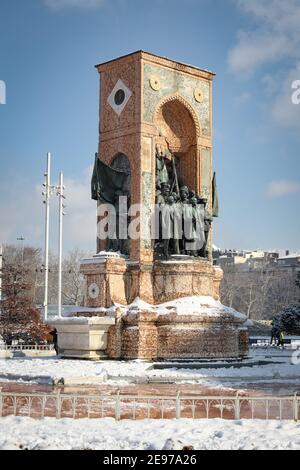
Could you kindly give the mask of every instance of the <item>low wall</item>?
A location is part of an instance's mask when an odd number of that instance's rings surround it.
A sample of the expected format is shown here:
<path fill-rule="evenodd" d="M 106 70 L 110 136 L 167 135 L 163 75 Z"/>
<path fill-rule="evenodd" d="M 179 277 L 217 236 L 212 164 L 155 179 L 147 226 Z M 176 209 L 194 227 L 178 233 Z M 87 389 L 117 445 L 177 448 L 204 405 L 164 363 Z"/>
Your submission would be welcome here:
<path fill-rule="evenodd" d="M 71 317 L 73 318 L 66 318 L 52 322 L 52 325 L 56 328 L 58 336 L 58 346 L 61 357 L 66 358 L 72 358 L 96 360 L 107 357 L 107 343 L 108 331 L 111 326 L 115 324 L 115 318 L 111 317 L 97 317 L 87 318 L 81 317 L 77 318 Z"/>
<path fill-rule="evenodd" d="M 248 353 L 248 333 L 246 328 L 241 328 L 244 321 L 240 318 L 235 318 L 230 315 L 216 315 L 215 317 L 202 315 L 178 315 L 173 312 L 167 315 L 160 315 L 151 311 L 140 310 L 126 315 L 114 326 L 109 330 L 108 341 L 108 356 L 113 359 L 167 360 L 176 359 L 231 358 L 245 357 Z"/>

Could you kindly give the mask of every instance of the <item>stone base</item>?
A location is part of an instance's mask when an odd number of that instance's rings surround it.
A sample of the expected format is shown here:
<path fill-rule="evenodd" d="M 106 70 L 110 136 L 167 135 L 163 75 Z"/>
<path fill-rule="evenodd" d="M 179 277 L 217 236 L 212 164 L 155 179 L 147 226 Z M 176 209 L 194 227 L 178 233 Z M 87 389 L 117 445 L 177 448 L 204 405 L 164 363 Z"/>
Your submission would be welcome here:
<path fill-rule="evenodd" d="M 243 328 L 246 317 L 222 305 L 219 301 L 219 289 L 223 274 L 222 270 L 213 266 L 210 260 L 197 258 L 175 257 L 167 261 L 156 261 L 148 265 L 127 260 L 118 253 L 102 252 L 92 258 L 82 261 L 81 270 L 85 277 L 87 286 L 85 306 L 92 308 L 103 308 L 103 316 L 112 305 L 119 304 L 123 306 L 109 323 L 105 322 L 106 317 L 85 319 L 87 323 L 72 323 L 72 319 L 57 326 L 60 347 L 64 357 L 74 357 L 92 359 L 98 359 L 107 356 L 112 359 L 174 360 L 179 359 L 236 358 L 247 356 L 248 350 L 247 329 Z M 165 309 L 162 314 L 161 307 Z"/>
<path fill-rule="evenodd" d="M 131 307 L 125 315 L 110 330 L 108 340 L 108 354 L 110 358 L 155 360 L 204 359 L 228 359 L 245 357 L 248 353 L 248 329 L 243 327 L 246 318 L 237 312 L 224 306 L 210 297 L 195 297 L 193 298 L 183 299 L 178 312 L 173 305 L 179 305 L 180 300 L 168 303 L 164 309 L 166 313 L 162 312 L 161 307 L 150 306 Z M 195 305 L 191 309 L 191 299 L 194 299 Z"/>
<path fill-rule="evenodd" d="M 188 296 L 212 296 L 218 300 L 220 285 L 223 275 L 222 269 L 212 266 L 211 260 L 203 259 L 174 258 L 168 261 L 157 261 L 148 265 L 144 265 L 127 260 L 117 253 L 102 252 L 92 258 L 84 260 L 81 265 L 81 273 L 85 276 L 86 284 L 85 305 L 90 308 L 109 307 L 114 304 L 129 305 L 138 297 L 151 304 L 157 304 Z"/>
<path fill-rule="evenodd" d="M 225 358 L 237 358 L 244 355 L 244 351 L 239 348 L 239 324 L 228 318 L 200 318 L 196 316 L 180 316 L 171 314 L 158 319 L 157 325 L 158 337 L 158 343 L 157 358 L 161 360 L 186 359 Z"/>
<path fill-rule="evenodd" d="M 212 296 L 219 301 L 219 289 L 221 281 L 223 277 L 223 271 L 219 268 L 214 267 L 209 260 L 204 259 L 200 259 L 185 261 L 177 261 L 175 260 L 155 262 L 153 269 L 153 295 L 155 304 L 165 302 L 183 297 L 194 296 Z"/>
<path fill-rule="evenodd" d="M 115 324 L 115 319 L 111 317 L 87 318 L 73 318 L 65 318 L 52 322 L 52 326 L 56 328 L 58 336 L 58 345 L 60 355 L 64 358 L 70 358 L 96 360 L 107 358 L 107 338 L 109 327 Z"/>
<path fill-rule="evenodd" d="M 75 359 L 90 360 L 97 361 L 102 359 L 106 359 L 108 358 L 107 354 L 101 351 L 95 351 L 75 350 L 59 350 L 59 353 L 62 358 L 67 359 Z"/>

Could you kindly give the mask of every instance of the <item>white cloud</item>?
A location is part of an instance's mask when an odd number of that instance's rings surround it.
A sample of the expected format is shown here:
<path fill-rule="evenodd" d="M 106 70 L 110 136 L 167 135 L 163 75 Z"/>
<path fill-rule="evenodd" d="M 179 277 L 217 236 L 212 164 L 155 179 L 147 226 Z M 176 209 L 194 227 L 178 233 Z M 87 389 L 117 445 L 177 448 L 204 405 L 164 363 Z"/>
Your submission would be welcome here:
<path fill-rule="evenodd" d="M 266 193 L 267 193 L 268 197 L 273 198 L 281 197 L 300 192 L 300 182 L 295 181 L 283 180 L 276 180 L 278 181 L 273 181 L 269 183 Z"/>
<path fill-rule="evenodd" d="M 31 190 L 28 182 L 20 181 L 15 180 L 11 186 L 1 187 L 2 192 L 0 199 L 0 242 L 3 243 L 15 244 L 18 236 L 23 235 L 27 244 L 37 246 L 43 247 L 44 243 L 44 206 L 42 202 L 42 184 L 33 185 Z M 88 167 L 82 174 L 75 178 L 65 178 L 66 194 L 66 216 L 64 219 L 64 249 L 67 251 L 75 247 L 88 251 L 96 251 L 96 202 L 91 200 L 90 193 L 90 181 L 92 168 Z M 58 218 L 58 214 L 57 197 L 51 199 L 50 242 L 51 248 L 55 254 L 57 250 Z M 30 188 L 22 192 L 22 197 L 16 197 L 20 192 L 20 188 Z"/>
<path fill-rule="evenodd" d="M 242 30 L 238 32 L 237 45 L 229 52 L 229 64 L 232 70 L 237 73 L 243 72 L 250 73 L 259 67 L 268 63 L 274 63 L 286 58 L 294 58 L 296 59 L 300 57 L 300 4 L 299 0 L 256 0 L 235 0 L 237 4 L 245 13 L 249 15 L 256 21 L 256 28 L 246 31 Z"/>
<path fill-rule="evenodd" d="M 270 108 L 271 116 L 281 125 L 300 129 L 300 106 L 293 105 L 291 99 L 292 94 L 291 85 L 293 81 L 300 79 L 300 0 L 235 0 L 235 2 L 244 13 L 250 16 L 252 26 L 247 29 L 239 31 L 237 37 L 237 43 L 229 53 L 228 60 L 230 69 L 236 74 L 250 76 L 254 72 L 272 65 L 281 65 L 280 73 L 273 74 L 263 71 L 262 82 L 265 88 L 266 97 L 271 97 Z"/>
<path fill-rule="evenodd" d="M 89 9 L 93 9 L 101 6 L 104 2 L 104 0 L 45 0 L 46 5 L 52 9 L 55 10 L 60 10 L 66 8 L 74 8 Z"/>
<path fill-rule="evenodd" d="M 289 47 L 288 39 L 281 35 L 281 36 L 274 37 L 271 33 L 262 34 L 240 32 L 238 36 L 238 44 L 229 54 L 229 64 L 232 70 L 236 73 L 250 74 L 259 66 L 282 59 L 286 54 L 286 52 Z"/>

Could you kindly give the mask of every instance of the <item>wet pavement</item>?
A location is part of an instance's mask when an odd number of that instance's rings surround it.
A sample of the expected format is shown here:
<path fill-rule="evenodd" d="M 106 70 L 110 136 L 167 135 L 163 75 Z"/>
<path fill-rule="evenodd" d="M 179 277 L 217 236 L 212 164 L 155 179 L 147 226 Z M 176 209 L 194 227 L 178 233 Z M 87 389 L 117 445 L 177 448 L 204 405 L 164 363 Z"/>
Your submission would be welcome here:
<path fill-rule="evenodd" d="M 82 385 L 70 386 L 60 386 L 15 382 L 0 382 L 0 388 L 3 392 L 26 393 L 55 393 L 58 389 L 62 393 L 66 394 L 89 395 L 115 395 L 118 391 L 123 395 L 159 395 L 176 396 L 178 391 L 184 395 L 191 395 L 214 396 L 224 395 L 228 396 L 235 395 L 237 392 L 242 395 L 267 396 L 293 396 L 296 392 L 300 397 L 300 383 L 296 384 L 283 381 L 274 382 L 274 378 L 272 381 L 240 382 L 236 384 L 232 383 L 230 385 L 222 384 L 222 387 L 215 387 L 207 385 L 195 384 L 167 384 L 163 383 L 153 384 L 130 384 L 126 385 L 112 384 Z"/>

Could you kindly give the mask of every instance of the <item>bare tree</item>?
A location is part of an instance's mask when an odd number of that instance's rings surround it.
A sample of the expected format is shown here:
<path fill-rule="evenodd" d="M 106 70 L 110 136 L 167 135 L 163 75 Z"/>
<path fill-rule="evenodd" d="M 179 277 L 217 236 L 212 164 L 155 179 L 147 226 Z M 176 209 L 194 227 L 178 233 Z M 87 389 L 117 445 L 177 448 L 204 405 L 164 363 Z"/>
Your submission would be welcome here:
<path fill-rule="evenodd" d="M 260 269 L 256 269 L 250 272 L 246 271 L 240 271 L 236 268 L 224 269 L 224 278 L 221 287 L 221 299 L 224 304 L 232 307 L 246 314 L 248 318 L 259 320 L 270 319 L 284 308 L 291 304 L 296 300 L 297 292 L 295 284 L 295 274 L 290 272 L 283 271 L 276 267 L 262 264 Z"/>
<path fill-rule="evenodd" d="M 77 249 L 73 249 L 75 250 L 70 251 L 66 258 L 64 259 L 63 264 L 63 287 L 62 291 L 63 297 L 63 303 L 71 305 L 81 305 L 83 301 L 84 291 L 84 280 L 83 276 L 79 273 L 80 264 L 84 257 L 86 256 L 85 253 Z"/>
<path fill-rule="evenodd" d="M 42 322 L 39 311 L 35 307 L 32 301 L 32 285 L 25 279 L 23 267 L 5 263 L 3 268 L 2 285 L 2 300 L 0 303 L 0 335 L 7 344 L 11 344 L 13 340 L 22 340 L 28 343 L 36 343 L 45 342 L 48 329 Z"/>

